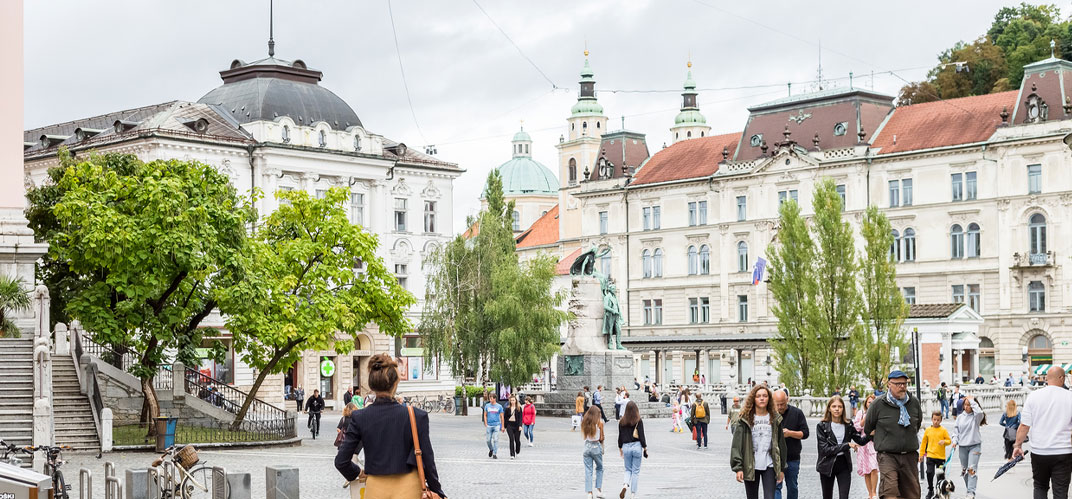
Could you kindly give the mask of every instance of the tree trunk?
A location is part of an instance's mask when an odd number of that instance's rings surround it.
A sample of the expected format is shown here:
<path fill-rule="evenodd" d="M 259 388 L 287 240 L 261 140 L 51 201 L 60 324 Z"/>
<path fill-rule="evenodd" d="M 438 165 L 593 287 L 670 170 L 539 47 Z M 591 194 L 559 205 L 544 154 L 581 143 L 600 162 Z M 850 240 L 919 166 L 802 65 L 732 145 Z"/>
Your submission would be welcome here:
<path fill-rule="evenodd" d="M 272 358 L 259 373 L 242 406 L 231 425 L 231 430 L 233 431 L 238 429 L 243 421 L 259 389 L 267 375 L 274 370 L 275 367 L 282 358 L 288 355 L 291 350 L 298 344 L 298 340 L 294 340 L 276 353 Z"/>
<path fill-rule="evenodd" d="M 468 395 L 467 387 L 465 383 L 465 378 L 464 373 L 461 377 L 462 399 L 462 408 L 461 406 L 463 416 L 468 416 Z"/>
<path fill-rule="evenodd" d="M 141 383 L 145 404 L 148 410 L 148 436 L 153 438 L 156 434 L 155 419 L 160 416 L 160 408 L 153 384 L 153 378 L 148 379 L 141 379 Z"/>

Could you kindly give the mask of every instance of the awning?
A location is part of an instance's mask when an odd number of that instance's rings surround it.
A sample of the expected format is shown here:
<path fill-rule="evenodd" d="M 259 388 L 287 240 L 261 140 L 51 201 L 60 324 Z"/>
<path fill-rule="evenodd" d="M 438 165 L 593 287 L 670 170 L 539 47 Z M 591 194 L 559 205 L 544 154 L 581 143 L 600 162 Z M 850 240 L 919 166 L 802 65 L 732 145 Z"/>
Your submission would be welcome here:
<path fill-rule="evenodd" d="M 1042 364 L 1035 367 L 1033 373 L 1037 375 L 1045 375 L 1046 373 L 1054 364 Z M 1058 365 L 1068 373 L 1072 367 L 1072 363 L 1067 363 Z"/>

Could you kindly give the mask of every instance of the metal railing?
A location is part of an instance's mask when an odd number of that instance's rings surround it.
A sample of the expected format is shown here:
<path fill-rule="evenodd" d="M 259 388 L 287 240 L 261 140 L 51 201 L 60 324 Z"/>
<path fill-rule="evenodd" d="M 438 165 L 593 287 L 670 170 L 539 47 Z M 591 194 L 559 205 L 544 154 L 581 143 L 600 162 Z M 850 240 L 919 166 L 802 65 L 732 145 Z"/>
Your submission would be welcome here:
<path fill-rule="evenodd" d="M 157 372 L 153 380 L 153 385 L 156 390 L 171 391 L 173 388 L 173 370 L 171 365 L 161 365 L 157 367 Z"/>
<path fill-rule="evenodd" d="M 85 386 L 85 391 L 90 401 L 90 407 L 94 420 L 95 425 L 100 442 L 104 442 L 101 423 L 102 417 L 102 413 L 104 406 L 96 376 L 96 368 L 85 373 L 86 378 L 83 383 L 82 377 L 83 375 L 82 367 L 80 363 L 84 353 L 87 353 L 84 346 L 82 335 L 81 326 L 75 322 L 70 329 L 70 335 L 73 340 L 72 357 L 73 365 L 81 386 Z"/>
<path fill-rule="evenodd" d="M 248 396 L 247 392 L 240 390 L 221 381 L 194 370 L 187 370 L 184 377 L 184 390 L 186 394 L 196 397 L 231 414 L 237 414 Z M 257 398 L 253 398 L 241 425 L 235 431 L 241 432 L 268 433 L 275 435 L 280 439 L 296 437 L 295 417 L 288 417 L 287 411 L 274 406 Z M 229 429 L 229 424 L 223 426 Z"/>
<path fill-rule="evenodd" d="M 134 356 L 128 353 L 121 353 L 108 346 L 100 344 L 88 337 L 78 334 L 77 339 L 81 346 L 82 351 L 78 353 L 80 357 L 83 352 L 100 359 L 104 362 L 126 372 L 136 363 Z"/>

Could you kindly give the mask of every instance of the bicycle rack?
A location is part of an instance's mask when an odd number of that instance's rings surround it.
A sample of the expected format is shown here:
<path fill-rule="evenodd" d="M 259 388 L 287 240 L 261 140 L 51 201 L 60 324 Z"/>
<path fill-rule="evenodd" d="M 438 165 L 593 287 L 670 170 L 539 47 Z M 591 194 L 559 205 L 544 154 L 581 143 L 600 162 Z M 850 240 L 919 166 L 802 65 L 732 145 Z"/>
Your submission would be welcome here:
<path fill-rule="evenodd" d="M 211 494 L 213 499 L 228 499 L 227 488 L 228 486 L 226 474 L 226 470 L 222 467 L 213 467 L 211 477 Z"/>
<path fill-rule="evenodd" d="M 92 472 L 84 467 L 79 470 L 79 499 L 92 499 Z"/>
<path fill-rule="evenodd" d="M 115 473 L 115 464 L 109 461 L 104 463 L 104 477 L 112 477 L 116 476 Z"/>
<path fill-rule="evenodd" d="M 105 481 L 105 499 L 123 499 L 123 480 L 114 476 L 106 476 Z M 106 466 L 111 463 L 106 463 Z M 113 472 L 114 470 L 114 464 L 113 466 Z"/>

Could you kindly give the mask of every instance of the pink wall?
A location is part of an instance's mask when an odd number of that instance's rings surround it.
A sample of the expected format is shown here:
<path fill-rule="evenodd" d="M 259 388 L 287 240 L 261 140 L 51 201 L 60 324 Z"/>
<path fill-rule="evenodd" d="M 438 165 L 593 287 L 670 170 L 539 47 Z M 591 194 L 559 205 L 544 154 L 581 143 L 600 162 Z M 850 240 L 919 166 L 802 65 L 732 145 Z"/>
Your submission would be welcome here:
<path fill-rule="evenodd" d="M 21 210 L 25 206 L 24 185 L 24 174 L 22 148 L 23 126 L 23 90 L 24 86 L 23 49 L 23 0 L 2 0 L 0 4 L 0 60 L 5 67 L 12 68 L 13 72 L 0 79 L 0 208 L 16 208 Z"/>

